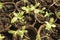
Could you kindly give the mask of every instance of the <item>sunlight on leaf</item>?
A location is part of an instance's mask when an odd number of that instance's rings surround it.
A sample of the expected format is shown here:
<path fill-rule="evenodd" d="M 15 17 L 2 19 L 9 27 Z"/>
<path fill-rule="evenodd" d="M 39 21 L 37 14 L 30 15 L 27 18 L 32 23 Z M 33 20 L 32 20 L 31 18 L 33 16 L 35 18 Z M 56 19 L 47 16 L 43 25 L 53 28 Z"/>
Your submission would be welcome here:
<path fill-rule="evenodd" d="M 13 23 L 17 21 L 17 17 L 13 17 L 13 20 L 12 18 L 11 23 Z"/>
<path fill-rule="evenodd" d="M 53 24 L 54 20 L 54 18 L 50 18 L 49 23 L 52 24 Z"/>
<path fill-rule="evenodd" d="M 60 12 L 55 13 L 58 15 L 56 16 L 60 16 Z"/>
<path fill-rule="evenodd" d="M 34 12 L 35 13 L 39 13 L 41 11 L 39 9 L 35 9 Z"/>
<path fill-rule="evenodd" d="M 36 2 L 35 7 L 37 7 L 41 4 L 39 3 L 37 3 Z"/>
<path fill-rule="evenodd" d="M 13 34 L 17 31 L 10 30 L 7 32 Z"/>
<path fill-rule="evenodd" d="M 17 13 L 13 12 L 14 16 L 18 16 Z"/>
<path fill-rule="evenodd" d="M 0 33 L 0 40 L 2 40 L 6 37 L 4 35 L 3 37 Z"/>

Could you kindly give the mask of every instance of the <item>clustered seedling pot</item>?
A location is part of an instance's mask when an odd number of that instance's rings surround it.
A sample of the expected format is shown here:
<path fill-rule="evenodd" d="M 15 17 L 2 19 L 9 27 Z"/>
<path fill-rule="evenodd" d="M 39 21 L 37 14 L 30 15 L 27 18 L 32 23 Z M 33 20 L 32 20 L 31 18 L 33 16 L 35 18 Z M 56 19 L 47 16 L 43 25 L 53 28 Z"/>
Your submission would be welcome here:
<path fill-rule="evenodd" d="M 42 14 L 37 14 L 35 17 L 38 22 L 40 23 L 44 23 L 44 22 L 49 20 L 49 17 L 44 18 Z"/>
<path fill-rule="evenodd" d="M 58 30 L 60 29 L 56 29 L 59 27 L 57 25 L 57 28 L 51 28 L 54 29 L 50 31 L 45 29 L 45 24 L 44 24 L 40 26 L 37 33 L 41 34 L 40 35 L 41 40 L 54 40 L 52 39 L 56 40 L 54 39 L 58 40 L 60 38 L 58 34 L 60 33 L 58 33 L 59 31 Z"/>
<path fill-rule="evenodd" d="M 0 40 L 2 39 L 5 40 L 60 40 L 60 16 L 57 15 L 58 12 L 60 12 L 60 0 L 0 0 L 0 38 L 1 36 Z M 51 29 L 52 30 L 49 30 L 49 26 Z"/>
<path fill-rule="evenodd" d="M 28 27 L 28 25 L 26 29 L 28 30 L 28 34 L 30 38 L 30 40 L 35 40 L 36 38 L 37 31 L 36 28 L 35 28 L 31 26 Z"/>

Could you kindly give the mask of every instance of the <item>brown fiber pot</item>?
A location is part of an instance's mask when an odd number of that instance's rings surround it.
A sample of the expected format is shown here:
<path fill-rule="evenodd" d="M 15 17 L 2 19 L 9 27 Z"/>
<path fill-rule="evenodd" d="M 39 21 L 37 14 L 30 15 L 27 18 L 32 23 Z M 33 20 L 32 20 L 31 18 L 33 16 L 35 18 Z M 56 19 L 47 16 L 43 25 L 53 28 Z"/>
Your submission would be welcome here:
<path fill-rule="evenodd" d="M 5 2 L 3 5 L 3 9 L 2 7 L 3 11 L 3 12 L 8 13 L 10 13 L 16 10 L 15 3 L 11 2 Z"/>

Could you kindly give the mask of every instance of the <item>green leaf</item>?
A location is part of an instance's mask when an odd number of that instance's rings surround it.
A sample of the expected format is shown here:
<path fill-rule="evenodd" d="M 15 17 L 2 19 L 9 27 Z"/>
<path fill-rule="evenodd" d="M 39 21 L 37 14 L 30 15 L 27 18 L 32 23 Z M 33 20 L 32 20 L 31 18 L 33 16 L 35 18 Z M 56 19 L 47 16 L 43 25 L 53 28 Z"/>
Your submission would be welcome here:
<path fill-rule="evenodd" d="M 34 12 L 35 13 L 39 13 L 41 11 L 39 9 L 35 9 Z"/>
<path fill-rule="evenodd" d="M 52 27 L 48 22 L 44 22 L 46 23 L 46 28 L 44 29 L 51 30 L 51 26 Z"/>
<path fill-rule="evenodd" d="M 28 9 L 26 7 L 22 7 L 23 11 L 24 10 Z"/>
<path fill-rule="evenodd" d="M 13 20 L 12 18 L 11 23 L 13 23 L 17 21 L 17 17 L 13 17 Z"/>
<path fill-rule="evenodd" d="M 54 20 L 54 18 L 50 18 L 49 23 L 52 24 L 53 24 Z"/>
<path fill-rule="evenodd" d="M 25 3 L 29 1 L 27 0 L 21 0 Z"/>
<path fill-rule="evenodd" d="M 17 31 L 10 30 L 7 32 L 13 34 Z"/>
<path fill-rule="evenodd" d="M 55 28 L 57 26 L 54 24 L 50 25 Z"/>
<path fill-rule="evenodd" d="M 3 37 L 0 33 L 0 40 L 2 40 L 6 37 L 4 35 Z"/>
<path fill-rule="evenodd" d="M 29 13 L 30 11 L 30 10 L 29 6 L 25 7 L 23 7 L 21 8 L 27 12 L 25 13 Z"/>
<path fill-rule="evenodd" d="M 52 27 L 56 27 L 56 25 L 52 23 L 52 24 L 48 22 L 44 22 L 47 24 L 45 26 L 47 27 L 44 29 L 51 30 Z"/>
<path fill-rule="evenodd" d="M 56 16 L 60 16 L 60 12 L 56 13 L 58 15 Z"/>
<path fill-rule="evenodd" d="M 36 40 L 41 40 L 39 32 L 36 37 Z"/>
<path fill-rule="evenodd" d="M 17 13 L 13 12 L 14 16 L 18 16 Z"/>
<path fill-rule="evenodd" d="M 47 8 L 43 7 L 42 10 L 45 10 Z"/>
<path fill-rule="evenodd" d="M 18 34 L 22 39 L 24 35 L 24 32 L 19 30 L 17 34 Z"/>
<path fill-rule="evenodd" d="M 43 16 L 45 17 L 49 16 L 49 13 L 47 11 L 46 14 Z"/>
<path fill-rule="evenodd" d="M 23 17 L 24 12 L 19 12 L 18 15 L 18 17 L 21 17 L 19 18 Z"/>
<path fill-rule="evenodd" d="M 36 2 L 35 7 L 37 7 L 41 4 L 39 3 L 37 3 Z"/>
<path fill-rule="evenodd" d="M 0 9 L 2 9 L 3 5 L 4 4 L 0 2 Z"/>
<path fill-rule="evenodd" d="M 31 5 L 30 11 L 33 11 L 35 8 L 35 6 Z"/>

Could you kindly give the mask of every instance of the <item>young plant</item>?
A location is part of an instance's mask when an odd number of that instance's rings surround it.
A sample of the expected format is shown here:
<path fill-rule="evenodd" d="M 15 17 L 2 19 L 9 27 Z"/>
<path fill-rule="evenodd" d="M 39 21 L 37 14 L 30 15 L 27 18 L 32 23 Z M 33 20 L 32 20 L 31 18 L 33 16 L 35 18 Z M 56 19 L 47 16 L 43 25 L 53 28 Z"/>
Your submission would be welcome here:
<path fill-rule="evenodd" d="M 4 35 L 3 37 L 0 33 L 0 40 L 2 40 L 6 37 Z"/>
<path fill-rule="evenodd" d="M 13 12 L 14 16 L 11 21 L 11 23 L 13 23 L 17 21 L 18 20 L 22 23 L 24 23 L 24 18 L 23 20 L 24 16 L 23 17 L 24 12 L 21 12 L 17 13 Z"/>
<path fill-rule="evenodd" d="M 54 18 L 50 18 L 50 21 L 48 22 L 46 21 L 45 23 L 47 24 L 45 26 L 47 27 L 44 29 L 51 30 L 53 26 L 55 29 L 56 25 L 54 23 L 53 25 Z"/>
<path fill-rule="evenodd" d="M 43 15 L 43 17 L 47 17 L 48 15 L 48 17 L 54 13 L 50 12 L 49 14 L 46 10 L 46 13 L 44 10 L 47 8 L 43 7 L 42 9 L 35 9 L 34 12 L 36 15 L 38 13 Z"/>
<path fill-rule="evenodd" d="M 17 31 L 11 30 L 8 31 L 8 33 L 20 36 L 22 39 L 25 33 L 27 33 L 27 30 L 25 30 L 25 26 L 22 26 L 22 30 L 20 30 L 18 29 Z"/>
<path fill-rule="evenodd" d="M 36 3 L 35 6 L 31 5 L 26 7 L 22 7 L 22 9 L 26 11 L 26 13 L 30 13 L 32 11 L 36 9 L 36 7 L 38 7 L 40 3 Z"/>
<path fill-rule="evenodd" d="M 0 9 L 2 9 L 3 5 L 2 1 L 1 3 L 0 1 Z"/>
<path fill-rule="evenodd" d="M 46 12 L 43 11 L 47 8 L 43 7 L 40 11 L 40 9 L 35 9 L 34 11 L 35 15 L 37 13 L 42 13 L 42 14 Z"/>
<path fill-rule="evenodd" d="M 53 14 L 52 12 L 48 13 L 47 11 L 44 16 L 45 17 L 47 17 L 48 15 L 48 17 Z"/>

